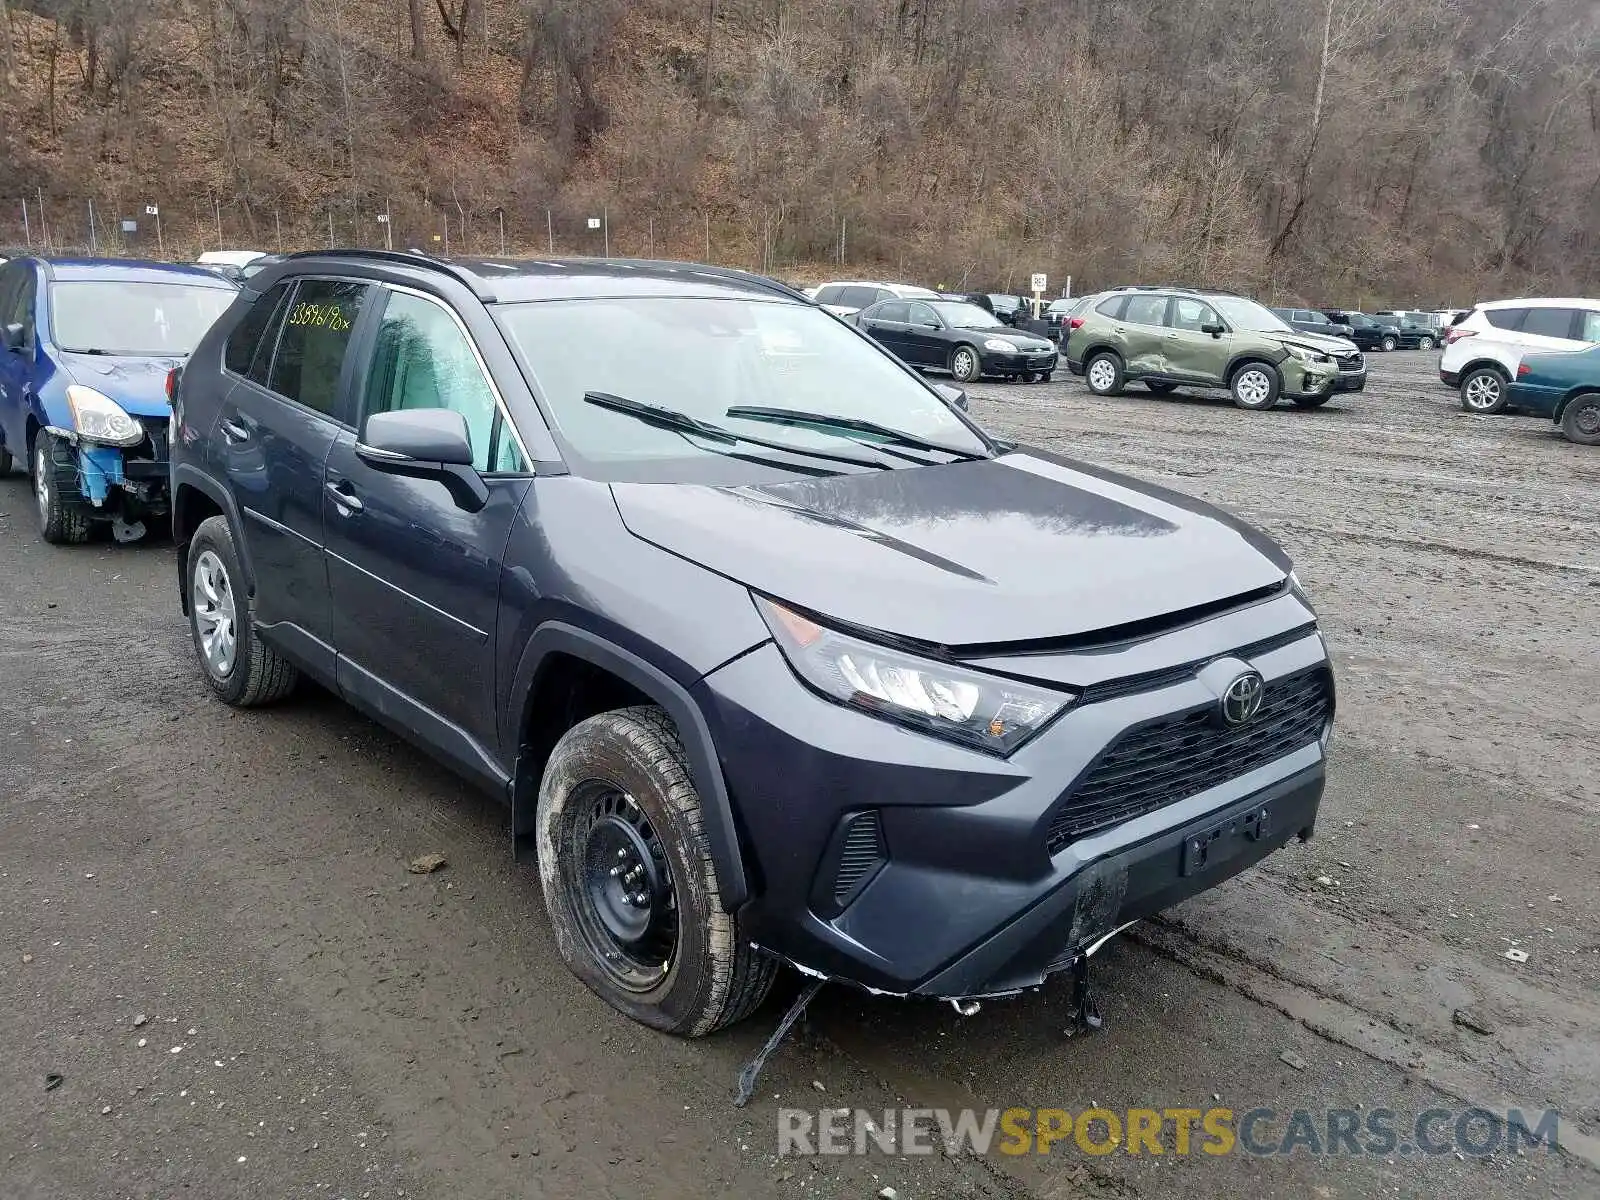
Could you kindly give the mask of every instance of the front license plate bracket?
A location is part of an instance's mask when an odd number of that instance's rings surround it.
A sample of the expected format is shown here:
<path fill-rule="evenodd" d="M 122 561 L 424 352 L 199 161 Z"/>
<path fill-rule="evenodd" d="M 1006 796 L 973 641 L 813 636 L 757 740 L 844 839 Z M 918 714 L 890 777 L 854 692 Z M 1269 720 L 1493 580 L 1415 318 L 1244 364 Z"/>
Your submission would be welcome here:
<path fill-rule="evenodd" d="M 1271 814 L 1268 806 L 1261 805 L 1188 835 L 1184 842 L 1181 869 L 1182 876 L 1192 876 L 1226 861 L 1245 851 L 1249 846 L 1267 836 L 1271 828 Z"/>

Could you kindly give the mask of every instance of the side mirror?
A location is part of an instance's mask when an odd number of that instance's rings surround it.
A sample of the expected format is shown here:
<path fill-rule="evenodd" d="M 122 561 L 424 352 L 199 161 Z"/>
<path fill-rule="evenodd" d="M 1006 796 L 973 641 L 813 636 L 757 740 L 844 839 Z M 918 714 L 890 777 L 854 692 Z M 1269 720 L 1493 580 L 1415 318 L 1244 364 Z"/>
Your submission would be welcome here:
<path fill-rule="evenodd" d="M 25 347 L 25 327 L 18 323 L 12 323 L 4 326 L 0 332 L 3 336 L 3 343 L 6 350 L 13 352 L 21 352 Z"/>
<path fill-rule="evenodd" d="M 1220 338 L 1226 331 L 1226 327 L 1218 323 L 1209 323 L 1202 325 L 1201 330 L 1202 333 L 1208 334 L 1214 338 Z"/>
<path fill-rule="evenodd" d="M 468 512 L 478 512 L 488 503 L 488 488 L 473 466 L 473 455 L 467 423 L 461 414 L 447 409 L 411 409 L 371 414 L 356 447 L 357 456 L 371 468 L 385 473 L 438 481 L 445 486 L 458 506 Z"/>
<path fill-rule="evenodd" d="M 959 387 L 942 383 L 937 383 L 933 385 L 936 392 L 948 403 L 964 412 L 968 410 L 969 403 L 966 391 Z"/>

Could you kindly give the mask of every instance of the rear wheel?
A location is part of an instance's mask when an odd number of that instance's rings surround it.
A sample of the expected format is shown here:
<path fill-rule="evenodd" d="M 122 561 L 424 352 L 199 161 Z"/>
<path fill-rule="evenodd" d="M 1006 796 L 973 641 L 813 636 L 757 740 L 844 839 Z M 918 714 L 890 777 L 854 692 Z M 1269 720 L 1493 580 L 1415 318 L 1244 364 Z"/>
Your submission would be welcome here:
<path fill-rule="evenodd" d="M 1434 349 L 1436 345 L 1435 339 L 1430 336 L 1425 336 L 1420 339 L 1418 349 L 1425 351 L 1430 351 Z"/>
<path fill-rule="evenodd" d="M 90 528 L 85 506 L 76 482 L 76 468 L 70 463 L 70 447 L 52 434 L 42 430 L 36 435 L 33 454 L 33 473 L 36 513 L 41 534 L 45 541 L 54 544 L 79 544 L 88 540 Z"/>
<path fill-rule="evenodd" d="M 1386 335 L 1381 342 L 1381 349 L 1385 352 L 1392 352 L 1398 349 L 1399 345 L 1398 339 L 1391 335 Z"/>
<path fill-rule="evenodd" d="M 659 707 L 634 707 L 599 714 L 569 729 L 553 750 L 541 783 L 536 822 L 541 883 L 560 952 L 569 969 L 602 1000 L 641 1023 L 681 1036 L 700 1037 L 750 1014 L 767 995 L 776 973 L 776 962 L 756 952 L 739 933 L 734 915 L 723 910 L 700 803 L 677 728 Z"/>
<path fill-rule="evenodd" d="M 1102 352 L 1091 357 L 1085 367 L 1085 380 L 1090 391 L 1098 395 L 1109 396 L 1121 395 L 1125 380 L 1123 364 L 1117 356 L 1109 352 Z"/>
<path fill-rule="evenodd" d="M 965 383 L 977 382 L 981 375 L 981 363 L 978 353 L 973 347 L 964 344 L 959 346 L 952 352 L 950 364 L 951 375 L 958 381 Z"/>
<path fill-rule="evenodd" d="M 1277 401 L 1281 386 L 1277 370 L 1268 364 L 1256 362 L 1246 362 L 1235 371 L 1230 381 L 1230 390 L 1235 404 L 1239 407 L 1250 410 L 1264 410 L 1272 407 Z"/>
<path fill-rule="evenodd" d="M 1145 381 L 1145 387 L 1151 392 L 1158 395 L 1166 395 L 1172 393 L 1175 389 L 1176 385 L 1169 382 Z"/>
<path fill-rule="evenodd" d="M 1499 370 L 1491 367 L 1480 367 L 1467 374 L 1461 381 L 1460 390 L 1462 405 L 1466 411 L 1481 415 L 1495 414 L 1504 410 L 1507 403 L 1507 379 Z"/>
<path fill-rule="evenodd" d="M 220 699 L 233 707 L 246 708 L 269 704 L 290 694 L 299 678 L 296 668 L 258 637 L 253 624 L 253 614 L 227 518 L 217 515 L 201 523 L 190 544 L 186 572 L 192 640 L 207 683 Z"/>
<path fill-rule="evenodd" d="M 1600 393 L 1591 392 L 1580 395 L 1572 399 L 1563 411 L 1561 427 L 1564 436 L 1573 443 L 1591 446 L 1600 445 Z"/>

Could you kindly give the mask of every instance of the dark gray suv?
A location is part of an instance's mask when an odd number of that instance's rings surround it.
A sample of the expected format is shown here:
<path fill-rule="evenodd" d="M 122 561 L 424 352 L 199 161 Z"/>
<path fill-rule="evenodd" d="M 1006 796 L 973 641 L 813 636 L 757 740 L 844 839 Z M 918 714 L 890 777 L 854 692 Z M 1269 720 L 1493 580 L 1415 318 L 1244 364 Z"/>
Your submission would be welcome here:
<path fill-rule="evenodd" d="M 1205 504 L 1095 467 L 991 439 L 940 389 L 794 290 L 758 277 L 704 266 L 640 262 L 451 263 L 413 255 L 354 252 L 292 256 L 258 273 L 172 382 L 172 478 L 178 582 L 204 681 L 227 704 L 279 701 L 307 674 L 510 804 L 512 832 L 533 848 L 563 959 L 596 993 L 629 1016 L 678 1034 L 703 1035 L 759 1005 L 780 962 L 885 992 L 951 999 L 1011 993 L 1071 967 L 1126 924 L 1217 883 L 1314 827 L 1334 706 L 1334 680 L 1315 618 L 1281 550 L 1264 536 Z"/>

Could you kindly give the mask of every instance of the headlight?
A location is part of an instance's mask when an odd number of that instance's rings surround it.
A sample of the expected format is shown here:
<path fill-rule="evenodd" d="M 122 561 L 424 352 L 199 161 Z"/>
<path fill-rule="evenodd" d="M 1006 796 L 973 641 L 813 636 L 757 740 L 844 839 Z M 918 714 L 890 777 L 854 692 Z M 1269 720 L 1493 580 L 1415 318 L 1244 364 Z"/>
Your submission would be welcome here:
<path fill-rule="evenodd" d="M 81 438 L 113 446 L 134 446 L 145 438 L 145 430 L 114 401 L 93 389 L 78 385 L 72 385 L 67 388 L 67 400 L 73 416 L 74 427 Z"/>
<path fill-rule="evenodd" d="M 1290 591 L 1314 617 L 1317 615 L 1316 610 L 1305 590 L 1301 581 L 1296 571 L 1291 570 L 1288 577 Z"/>
<path fill-rule="evenodd" d="M 1008 754 L 1036 734 L 1070 704 L 1074 697 L 968 669 L 957 664 L 925 659 L 837 632 L 774 602 L 756 596 L 757 606 L 792 669 L 803 681 L 828 698 L 927 733 L 1000 755 Z"/>
<path fill-rule="evenodd" d="M 1018 349 L 1014 343 L 998 339 L 987 339 L 984 344 L 985 348 L 991 351 L 1006 353 L 1016 353 Z"/>
<path fill-rule="evenodd" d="M 1322 365 L 1332 363 L 1333 359 L 1328 355 L 1302 347 L 1289 345 L 1285 347 L 1289 354 L 1302 363 Z"/>

